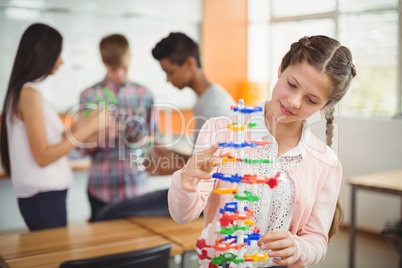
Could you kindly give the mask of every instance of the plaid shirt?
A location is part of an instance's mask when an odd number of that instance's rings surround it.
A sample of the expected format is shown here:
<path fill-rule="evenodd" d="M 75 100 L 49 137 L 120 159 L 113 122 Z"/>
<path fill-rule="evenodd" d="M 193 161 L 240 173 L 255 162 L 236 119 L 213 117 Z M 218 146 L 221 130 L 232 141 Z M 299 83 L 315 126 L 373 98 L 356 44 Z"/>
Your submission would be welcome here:
<path fill-rule="evenodd" d="M 137 84 L 127 80 L 123 85 L 117 85 L 107 77 L 103 81 L 82 92 L 80 98 L 80 104 L 100 103 L 103 99 L 106 105 L 112 112 L 116 125 L 120 125 L 119 132 L 116 138 L 100 138 L 98 147 L 95 152 L 91 154 L 91 163 L 88 190 L 90 194 L 104 202 L 109 203 L 113 203 L 146 193 L 148 190 L 148 181 L 146 172 L 139 169 L 133 161 L 139 157 L 142 153 L 143 145 L 147 142 L 144 137 L 153 135 L 152 131 L 157 131 L 157 124 L 153 112 L 153 98 L 149 90 Z M 118 103 L 113 104 L 109 94 L 105 93 L 104 88 L 107 87 L 113 94 Z M 86 148 L 80 151 L 86 152 Z"/>

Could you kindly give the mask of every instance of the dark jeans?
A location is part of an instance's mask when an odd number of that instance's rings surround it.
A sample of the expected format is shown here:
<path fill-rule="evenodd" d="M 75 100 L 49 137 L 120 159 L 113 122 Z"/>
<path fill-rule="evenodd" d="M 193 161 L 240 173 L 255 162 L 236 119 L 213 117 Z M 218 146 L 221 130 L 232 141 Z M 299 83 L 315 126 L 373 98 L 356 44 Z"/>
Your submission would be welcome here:
<path fill-rule="evenodd" d="M 90 204 L 91 210 L 91 216 L 90 220 L 91 222 L 95 221 L 95 219 L 97 215 L 103 208 L 107 206 L 107 203 L 104 202 L 93 196 L 87 190 L 88 199 Z"/>
<path fill-rule="evenodd" d="M 135 197 L 130 199 L 121 201 L 115 204 L 108 205 L 98 212 L 93 221 L 99 221 L 115 219 L 129 217 L 127 216 L 145 217 L 150 216 L 148 217 L 156 216 L 169 217 L 170 215 L 168 208 L 168 204 L 167 197 L 168 190 L 166 189 L 152 192 L 144 195 Z"/>
<path fill-rule="evenodd" d="M 66 204 L 67 190 L 60 191 L 51 191 L 37 194 L 31 197 L 27 198 L 18 198 L 18 203 L 20 211 L 24 220 L 30 231 L 59 227 L 63 227 L 67 225 L 67 217 Z"/>

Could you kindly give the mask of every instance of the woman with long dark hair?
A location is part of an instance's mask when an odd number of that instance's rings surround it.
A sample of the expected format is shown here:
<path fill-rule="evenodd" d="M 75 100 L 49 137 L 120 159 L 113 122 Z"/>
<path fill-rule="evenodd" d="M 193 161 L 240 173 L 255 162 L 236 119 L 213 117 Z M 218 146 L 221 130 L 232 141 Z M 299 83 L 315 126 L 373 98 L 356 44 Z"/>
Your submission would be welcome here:
<path fill-rule="evenodd" d="M 29 229 L 34 230 L 64 226 L 67 224 L 66 201 L 67 190 L 73 181 L 73 175 L 66 156 L 75 146 L 64 133 L 64 126 L 56 110 L 42 96 L 40 90 L 40 83 L 49 75 L 54 74 L 63 62 L 61 57 L 62 43 L 62 37 L 58 31 L 44 24 L 36 23 L 28 27 L 21 38 L 11 74 L 3 109 L 1 124 L 1 159 L 4 170 L 11 178 L 14 190 L 18 198 L 19 209 Z M 75 140 L 83 141 L 95 134 L 99 129 L 104 127 L 108 112 L 93 112 L 86 121 L 75 125 L 71 130 Z"/>

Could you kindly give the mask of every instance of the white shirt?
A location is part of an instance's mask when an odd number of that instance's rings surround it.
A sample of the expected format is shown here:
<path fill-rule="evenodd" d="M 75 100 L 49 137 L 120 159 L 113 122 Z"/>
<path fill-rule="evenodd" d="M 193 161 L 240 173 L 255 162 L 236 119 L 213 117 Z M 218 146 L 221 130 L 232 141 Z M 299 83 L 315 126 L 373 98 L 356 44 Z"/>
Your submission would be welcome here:
<path fill-rule="evenodd" d="M 55 190 L 64 190 L 73 184 L 73 174 L 66 156 L 62 157 L 48 165 L 44 167 L 40 167 L 37 163 L 32 153 L 28 139 L 26 130 L 25 123 L 18 118 L 12 111 L 9 111 L 7 117 L 7 128 L 9 152 L 11 172 L 11 178 L 14 191 L 19 198 L 27 198 L 39 193 Z M 57 144 L 62 141 L 62 134 L 64 131 L 64 126 L 56 110 L 42 97 L 42 104 L 43 114 L 45 122 L 46 136 L 49 145 Z M 29 86 L 39 91 L 38 83 L 26 83 L 23 87 Z"/>
<path fill-rule="evenodd" d="M 273 177 L 278 171 L 282 172 L 281 180 L 277 187 L 272 189 L 266 184 L 245 184 L 245 190 L 250 191 L 255 195 L 259 197 L 258 201 L 244 204 L 254 211 L 252 220 L 256 222 L 256 227 L 259 227 L 261 235 L 271 232 L 285 230 L 289 230 L 294 208 L 295 192 L 295 187 L 294 183 L 286 171 L 293 167 L 301 161 L 305 150 L 304 141 L 308 140 L 310 133 L 309 125 L 304 124 L 301 138 L 299 142 L 295 147 L 278 157 L 278 144 L 276 140 L 268 130 L 264 122 L 264 113 L 265 103 L 262 105 L 263 111 L 254 114 L 252 122 L 258 121 L 259 125 L 254 129 L 250 129 L 251 140 L 265 140 L 273 143 L 262 147 L 257 147 L 257 151 L 263 159 L 269 159 L 275 161 L 271 164 L 265 164 L 255 165 L 251 173 L 260 176 Z M 247 254 L 253 254 L 257 252 L 269 252 L 261 250 L 258 246 L 253 245 L 245 249 Z M 257 267 L 263 267 L 278 266 L 272 261 L 270 257 L 267 261 L 259 262 Z"/>

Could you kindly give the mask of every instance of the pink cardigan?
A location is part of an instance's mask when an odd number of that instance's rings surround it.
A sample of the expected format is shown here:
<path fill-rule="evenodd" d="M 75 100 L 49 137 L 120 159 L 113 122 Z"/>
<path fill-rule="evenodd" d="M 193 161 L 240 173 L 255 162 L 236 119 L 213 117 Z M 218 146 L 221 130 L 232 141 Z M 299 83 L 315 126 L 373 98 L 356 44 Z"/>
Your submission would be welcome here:
<path fill-rule="evenodd" d="M 327 249 L 328 235 L 334 213 L 342 179 L 342 169 L 339 161 L 332 149 L 311 134 L 309 140 L 305 141 L 306 151 L 303 156 L 303 160 L 287 171 L 289 175 L 294 182 L 296 191 L 294 212 L 289 231 L 294 235 L 298 250 L 297 262 L 289 267 L 307 267 L 323 260 Z M 220 214 L 218 209 L 231 199 L 225 195 L 212 194 L 212 189 L 230 187 L 228 183 L 216 179 L 202 180 L 198 183 L 197 192 L 188 192 L 181 187 L 181 169 L 173 174 L 172 181 L 168 195 L 169 208 L 172 218 L 180 224 L 188 223 L 198 218 L 200 214 L 204 209 L 204 229 L 210 223 L 214 224 L 219 221 Z M 201 151 L 219 142 L 236 141 L 236 132 L 229 131 L 226 127 L 234 117 L 217 117 L 209 120 L 203 127 L 198 137 L 195 152 Z M 258 153 L 253 148 L 247 148 L 246 153 L 250 157 L 259 157 Z M 234 174 L 236 170 L 229 168 L 222 168 L 214 171 L 230 174 Z M 207 243 L 213 243 L 217 237 L 216 233 L 209 231 Z M 216 156 L 234 150 L 230 149 L 217 149 Z"/>

